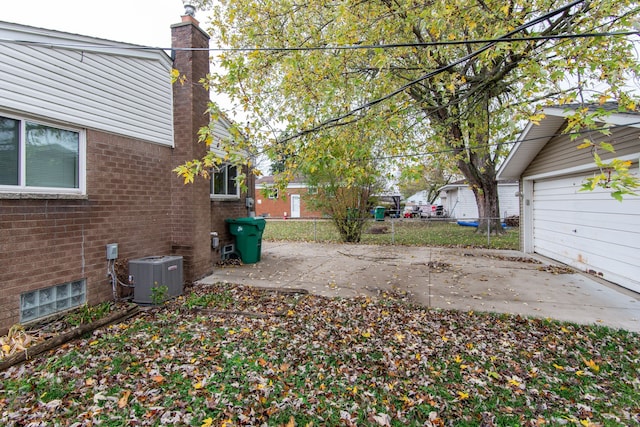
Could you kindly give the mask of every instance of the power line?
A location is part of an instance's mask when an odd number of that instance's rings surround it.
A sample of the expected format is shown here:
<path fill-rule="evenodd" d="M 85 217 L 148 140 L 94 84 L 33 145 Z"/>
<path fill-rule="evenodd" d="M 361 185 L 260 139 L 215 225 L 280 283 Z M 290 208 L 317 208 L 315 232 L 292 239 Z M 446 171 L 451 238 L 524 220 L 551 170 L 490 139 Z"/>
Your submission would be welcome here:
<path fill-rule="evenodd" d="M 499 40 L 510 40 L 511 36 L 548 19 L 571 8 L 576 5 L 584 2 L 586 0 L 576 0 L 562 7 L 561 7 L 521 25 L 505 34 L 494 41 L 488 43 L 476 50 L 448 64 L 434 70 L 406 84 L 386 95 L 368 102 L 353 109 L 339 116 L 325 121 L 309 129 L 301 131 L 279 142 L 284 142 L 329 127 L 339 126 L 339 122 L 360 112 L 366 110 L 391 98 L 403 92 L 413 86 L 423 81 L 442 73 L 479 55 L 497 44 Z"/>
<path fill-rule="evenodd" d="M 106 49 L 177 51 L 239 52 L 285 52 L 289 51 L 362 50 L 387 49 L 414 47 L 434 47 L 454 45 L 466 45 L 490 43 L 510 43 L 526 41 L 536 41 L 587 38 L 640 35 L 639 31 L 623 31 L 619 32 L 602 32 L 545 36 L 531 36 L 515 38 L 504 38 L 472 39 L 440 41 L 434 42 L 377 44 L 371 45 L 365 44 L 326 46 L 292 47 L 276 47 L 234 48 L 215 47 L 201 48 L 187 48 L 158 47 L 139 45 L 114 45 L 104 44 L 94 45 L 90 44 L 56 43 L 39 41 L 12 39 L 0 39 L 0 43 L 7 43 L 31 45 L 79 50 L 86 49 Z"/>
<path fill-rule="evenodd" d="M 567 133 L 556 133 L 530 138 L 494 143 L 479 144 L 469 148 L 472 149 L 478 149 L 496 147 L 507 145 L 513 145 L 519 143 L 523 143 L 535 141 L 543 139 L 549 139 L 560 136 L 580 135 L 588 131 L 592 131 L 609 130 L 621 127 L 640 125 L 640 121 L 635 122 L 609 126 L 604 126 L 597 128 Z M 423 157 L 432 155 L 452 153 L 456 152 L 458 149 L 466 147 L 460 147 L 456 148 L 448 148 L 437 150 L 433 150 L 404 154 L 381 156 L 376 156 L 359 158 L 354 160 L 381 160 L 398 159 L 416 157 Z"/>

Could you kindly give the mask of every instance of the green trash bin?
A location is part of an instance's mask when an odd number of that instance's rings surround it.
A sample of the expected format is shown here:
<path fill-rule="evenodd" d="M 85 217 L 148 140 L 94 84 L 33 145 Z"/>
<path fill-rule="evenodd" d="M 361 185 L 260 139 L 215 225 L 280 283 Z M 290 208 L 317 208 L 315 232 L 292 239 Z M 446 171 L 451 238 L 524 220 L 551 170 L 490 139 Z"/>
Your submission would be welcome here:
<path fill-rule="evenodd" d="M 386 210 L 384 206 L 377 206 L 375 209 L 374 214 L 375 220 L 378 221 L 384 221 L 385 210 Z"/>
<path fill-rule="evenodd" d="M 266 221 L 264 218 L 246 217 L 224 220 L 229 224 L 230 233 L 236 238 L 236 249 L 242 262 L 246 264 L 256 263 L 261 259 L 261 244 L 263 231 L 266 225 Z"/>

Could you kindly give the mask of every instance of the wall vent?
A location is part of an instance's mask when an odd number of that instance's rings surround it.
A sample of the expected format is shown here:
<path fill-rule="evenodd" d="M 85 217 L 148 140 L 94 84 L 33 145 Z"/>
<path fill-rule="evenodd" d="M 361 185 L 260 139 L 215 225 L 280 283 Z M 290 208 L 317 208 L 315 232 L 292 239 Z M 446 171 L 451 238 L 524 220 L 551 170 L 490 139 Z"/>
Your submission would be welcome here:
<path fill-rule="evenodd" d="M 221 250 L 221 258 L 224 260 L 228 259 L 237 258 L 237 255 L 235 251 L 235 244 L 228 244 L 224 246 L 223 246 Z"/>

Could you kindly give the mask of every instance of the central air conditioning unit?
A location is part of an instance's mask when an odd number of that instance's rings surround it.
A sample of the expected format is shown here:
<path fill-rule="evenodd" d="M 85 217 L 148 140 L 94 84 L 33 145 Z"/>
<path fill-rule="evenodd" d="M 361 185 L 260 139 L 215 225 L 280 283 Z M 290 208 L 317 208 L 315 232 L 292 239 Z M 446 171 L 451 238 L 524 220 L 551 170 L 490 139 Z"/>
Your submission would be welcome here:
<path fill-rule="evenodd" d="M 167 299 L 182 295 L 183 291 L 183 256 L 151 256 L 129 261 L 129 271 L 130 279 L 134 287 L 134 295 L 133 302 L 140 304 L 151 304 L 161 301 L 154 301 L 154 291 L 157 296 Z M 152 290 L 158 287 L 157 291 Z"/>

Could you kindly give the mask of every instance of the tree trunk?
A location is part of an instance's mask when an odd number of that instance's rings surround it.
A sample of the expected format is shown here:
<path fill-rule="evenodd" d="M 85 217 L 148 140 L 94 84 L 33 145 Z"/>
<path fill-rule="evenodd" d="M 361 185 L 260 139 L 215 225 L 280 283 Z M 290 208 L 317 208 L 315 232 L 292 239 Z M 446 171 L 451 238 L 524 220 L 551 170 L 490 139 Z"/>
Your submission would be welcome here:
<path fill-rule="evenodd" d="M 498 192 L 498 186 L 497 181 L 494 180 L 489 182 L 483 183 L 481 188 L 474 188 L 474 193 L 478 209 L 479 217 L 477 232 L 480 234 L 486 234 L 489 230 L 489 233 L 495 235 L 504 233 L 501 225 Z"/>
<path fill-rule="evenodd" d="M 462 159 L 458 160 L 458 167 L 467 180 L 474 194 L 478 212 L 478 225 L 477 232 L 481 234 L 486 234 L 488 230 L 492 234 L 502 234 L 504 231 L 501 225 L 498 191 L 498 183 L 496 179 L 496 169 L 495 164 L 489 155 L 479 155 L 472 152 L 468 153 L 469 160 Z"/>
<path fill-rule="evenodd" d="M 346 212 L 334 212 L 334 222 L 340 233 L 342 241 L 346 243 L 359 243 L 361 239 L 364 224 L 365 220 L 361 211 L 356 208 L 347 208 Z"/>

